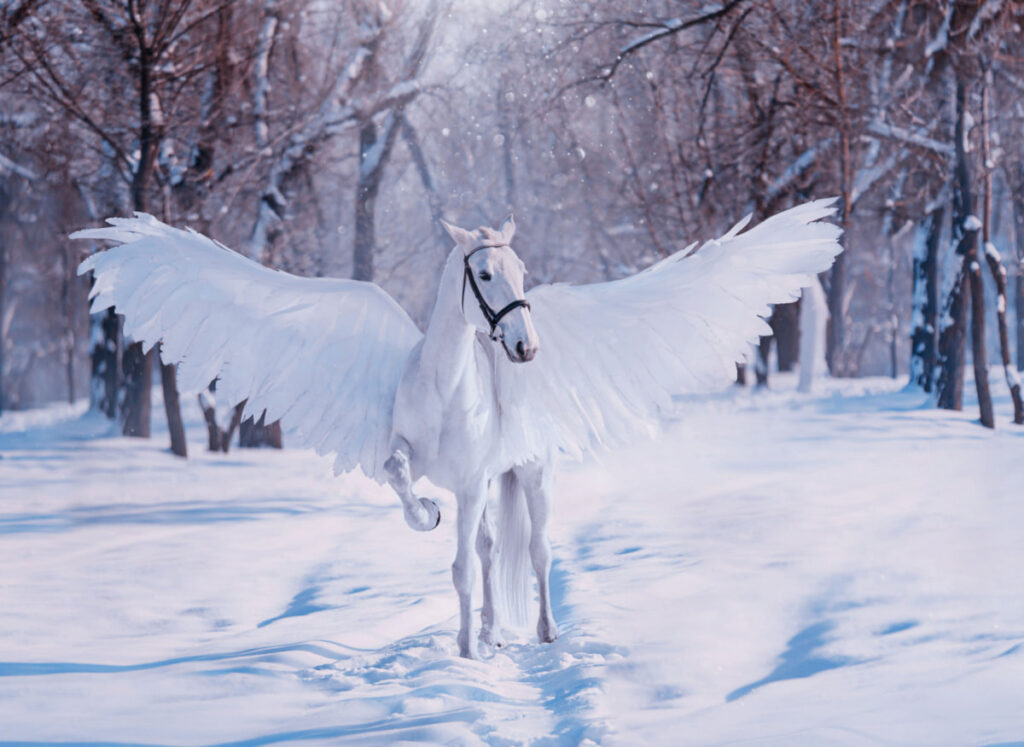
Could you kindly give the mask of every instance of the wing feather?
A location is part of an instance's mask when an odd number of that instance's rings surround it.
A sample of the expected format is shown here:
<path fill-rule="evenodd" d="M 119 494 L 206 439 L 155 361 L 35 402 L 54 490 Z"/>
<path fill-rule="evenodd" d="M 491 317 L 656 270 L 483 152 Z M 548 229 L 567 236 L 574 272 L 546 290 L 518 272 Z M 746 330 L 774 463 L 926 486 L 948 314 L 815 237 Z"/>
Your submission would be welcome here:
<path fill-rule="evenodd" d="M 339 472 L 359 467 L 379 480 L 390 434 L 393 399 L 404 364 L 421 334 L 400 306 L 377 285 L 350 280 L 300 278 L 261 266 L 194 231 L 173 228 L 139 212 L 133 218 L 108 220 L 109 226 L 76 232 L 72 238 L 113 240 L 118 245 L 85 259 L 78 273 L 94 272 L 93 310 L 114 306 L 125 318 L 125 334 L 149 347 L 161 341 L 164 360 L 178 363 L 179 387 L 184 391 L 200 391 L 218 376 L 218 397 L 235 403 L 247 398 L 246 415 L 267 411 L 268 421 L 279 419 L 305 443 L 321 453 L 336 453 L 335 469 Z"/>
<path fill-rule="evenodd" d="M 828 269 L 841 250 L 838 226 L 820 220 L 834 213 L 833 200 L 817 200 L 780 213 L 745 231 L 749 215 L 719 239 L 707 242 L 696 253 L 689 247 L 632 276 L 619 280 L 586 286 L 548 285 L 536 287 L 528 293 L 532 318 L 541 342 L 537 358 L 525 365 L 496 360 L 499 393 L 504 406 L 517 414 L 503 421 L 503 438 L 510 458 L 518 462 L 559 451 L 574 457 L 594 448 L 612 447 L 653 432 L 674 395 L 712 391 L 734 380 L 735 363 L 745 358 L 752 343 L 771 331 L 765 320 L 774 304 L 795 300 L 817 274 Z"/>

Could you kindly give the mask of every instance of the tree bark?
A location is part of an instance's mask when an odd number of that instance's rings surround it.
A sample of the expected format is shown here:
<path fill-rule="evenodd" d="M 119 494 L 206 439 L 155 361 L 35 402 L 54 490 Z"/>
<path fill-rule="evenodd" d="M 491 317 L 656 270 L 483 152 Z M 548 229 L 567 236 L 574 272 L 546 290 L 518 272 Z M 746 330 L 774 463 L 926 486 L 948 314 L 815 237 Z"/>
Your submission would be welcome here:
<path fill-rule="evenodd" d="M 932 392 L 936 365 L 938 290 L 938 250 L 945 210 L 944 205 L 939 205 L 929 212 L 919 224 L 915 241 L 913 263 L 913 327 L 911 338 L 910 383 L 920 387 L 926 392 Z"/>
<path fill-rule="evenodd" d="M 209 386 L 207 391 L 198 395 L 198 400 L 206 422 L 208 433 L 208 447 L 209 451 L 228 453 L 233 434 L 239 426 L 245 401 L 241 402 L 232 409 L 232 415 L 226 429 L 221 427 L 217 421 L 215 396 L 216 388 L 216 379 Z"/>
<path fill-rule="evenodd" d="M 207 427 L 208 437 L 208 450 L 212 452 L 221 452 L 222 431 L 216 419 L 216 413 L 215 409 L 210 402 L 206 401 L 204 394 L 200 393 L 198 397 L 199 404 L 204 416 Z"/>
<path fill-rule="evenodd" d="M 849 250 L 849 224 L 852 207 L 851 191 L 852 183 L 851 152 L 851 136 L 846 91 L 845 69 L 842 49 L 844 32 L 842 11 L 839 0 L 835 0 L 833 7 L 833 29 L 832 40 L 835 68 L 835 84 L 839 106 L 838 132 L 839 136 L 839 178 L 841 198 L 839 221 L 843 229 L 842 243 Z M 835 258 L 831 271 L 828 291 L 829 323 L 827 336 L 826 355 L 830 375 L 834 377 L 844 376 L 850 373 L 842 363 L 841 355 L 846 338 L 845 296 L 846 288 L 846 250 Z"/>
<path fill-rule="evenodd" d="M 956 113 L 954 130 L 955 154 L 952 179 L 953 203 L 951 232 L 956 254 L 960 260 L 956 278 L 944 307 L 939 340 L 940 372 L 938 388 L 938 407 L 945 409 L 962 410 L 963 375 L 965 363 L 967 310 L 970 302 L 970 253 L 973 245 L 975 262 L 977 261 L 976 248 L 977 229 L 971 230 L 967 219 L 972 215 L 973 205 L 965 146 L 966 89 L 962 79 L 958 76 L 956 80 Z"/>
<path fill-rule="evenodd" d="M 984 295 L 977 249 L 979 222 L 974 214 L 969 168 L 965 146 L 967 106 L 965 81 L 958 75 L 956 82 L 955 156 L 953 183 L 953 236 L 957 241 L 956 254 L 962 258 L 956 281 L 946 305 L 950 318 L 940 336 L 940 352 L 942 367 L 939 384 L 939 408 L 962 410 L 962 399 L 966 320 L 968 304 L 973 306 L 971 333 L 973 360 L 981 423 L 987 427 L 994 427 L 984 344 Z"/>
<path fill-rule="evenodd" d="M 375 204 L 385 164 L 389 157 L 398 131 L 398 119 L 402 116 L 400 112 L 391 111 L 387 116 L 381 133 L 370 116 L 359 123 L 360 157 L 359 174 L 356 192 L 355 217 L 355 232 L 353 252 L 353 279 L 370 282 L 374 279 L 374 253 L 376 248 L 375 229 Z"/>
<path fill-rule="evenodd" d="M 993 246 L 987 243 L 985 249 L 985 255 L 988 266 L 996 285 L 997 297 L 997 320 L 999 333 L 1001 360 L 1004 370 L 1004 375 L 1009 389 L 1014 410 L 1014 424 L 1024 424 L 1024 402 L 1022 402 L 1021 386 L 1018 373 L 1014 367 L 1010 353 L 1007 314 L 1007 273 L 998 253 Z"/>
<path fill-rule="evenodd" d="M 374 217 L 375 201 L 380 180 L 375 178 L 379 173 L 379 169 L 365 169 L 364 165 L 377 142 L 377 129 L 372 119 L 361 123 L 359 130 L 360 156 L 360 173 L 357 185 L 355 209 L 355 231 L 353 251 L 353 279 L 372 282 L 374 273 L 375 224 Z"/>
<path fill-rule="evenodd" d="M 171 442 L 171 453 L 181 457 L 187 457 L 187 448 L 178 392 L 176 384 L 176 369 L 174 364 L 166 364 L 160 359 L 162 390 L 163 388 L 165 410 Z M 159 344 L 156 350 L 160 350 Z"/>
<path fill-rule="evenodd" d="M 124 393 L 122 405 L 122 431 L 124 436 L 150 438 L 151 402 L 150 393 L 152 385 L 152 350 L 148 353 L 142 354 L 142 343 L 136 342 L 126 346 L 123 358 Z"/>
<path fill-rule="evenodd" d="M 100 328 L 98 338 L 92 352 L 92 406 L 112 420 L 118 416 L 118 395 L 121 383 L 120 367 L 121 331 L 121 321 L 111 306 L 99 319 L 93 317 L 93 324 L 98 324 Z"/>
<path fill-rule="evenodd" d="M 141 20 L 133 16 L 138 54 L 139 108 L 139 155 L 130 186 L 133 209 L 140 212 L 146 211 L 146 188 L 152 165 L 152 154 L 154 143 L 151 102 L 152 66 L 153 62 L 150 50 L 145 38 L 145 30 Z M 152 370 L 152 350 L 144 356 L 141 342 L 132 342 L 125 347 L 122 360 L 124 390 L 122 407 L 123 435 L 150 438 Z"/>
<path fill-rule="evenodd" d="M 1016 189 L 1010 190 L 1013 195 L 1013 213 L 1014 217 L 1017 267 L 1015 282 L 1015 305 L 1016 355 L 1016 366 L 1018 370 L 1024 369 L 1024 173 L 1022 173 Z"/>
<path fill-rule="evenodd" d="M 799 331 L 800 301 L 776 305 L 769 321 L 776 344 L 776 354 L 778 370 L 782 372 L 792 371 L 799 361 L 800 351 L 800 335 Z"/>
<path fill-rule="evenodd" d="M 1020 370 L 1024 369 L 1024 260 L 1021 260 L 1018 264 L 1017 274 L 1015 283 L 1016 287 L 1015 309 L 1016 321 L 1017 359 L 1016 368 Z"/>
<path fill-rule="evenodd" d="M 984 256 L 996 286 L 997 299 L 996 306 L 1001 358 L 1005 377 L 1014 409 L 1014 424 L 1024 424 L 1024 405 L 1021 398 L 1021 387 L 1017 371 L 1013 368 L 1009 346 L 1009 336 L 1007 320 L 1007 274 L 998 251 L 992 242 L 992 210 L 993 188 L 990 137 L 989 95 L 991 75 L 990 70 L 986 75 L 986 83 L 983 92 L 983 138 L 984 194 L 983 223 L 982 233 Z"/>
<path fill-rule="evenodd" d="M 966 306 L 968 302 L 968 281 L 962 256 L 956 278 L 944 305 L 943 318 L 948 320 L 940 333 L 938 343 L 938 355 L 937 406 L 942 409 L 961 410 L 963 389 L 964 365 L 966 342 Z"/>
<path fill-rule="evenodd" d="M 760 338 L 758 345 L 758 350 L 755 362 L 755 367 L 756 385 L 761 388 L 769 385 L 769 366 L 771 349 L 773 336 L 764 336 Z"/>
<path fill-rule="evenodd" d="M 6 332 L 5 315 L 6 301 L 5 297 L 6 285 L 6 265 L 7 251 L 3 233 L 0 231 L 0 414 L 4 412 L 5 404 L 4 371 L 5 365 Z M 0 207 L 6 203 L 6 197 L 0 189 Z"/>
<path fill-rule="evenodd" d="M 985 315 L 984 290 L 980 264 L 977 255 L 977 234 L 975 230 L 974 248 L 966 257 L 971 297 L 971 335 L 973 364 L 980 415 L 981 425 L 993 429 L 995 425 L 988 375 L 985 344 Z"/>
<path fill-rule="evenodd" d="M 282 449 L 282 434 L 280 421 L 276 421 L 267 425 L 265 421 L 265 410 L 256 421 L 251 416 L 239 424 L 239 446 L 247 448 L 253 448 L 263 446 L 268 446 L 278 449 Z"/>

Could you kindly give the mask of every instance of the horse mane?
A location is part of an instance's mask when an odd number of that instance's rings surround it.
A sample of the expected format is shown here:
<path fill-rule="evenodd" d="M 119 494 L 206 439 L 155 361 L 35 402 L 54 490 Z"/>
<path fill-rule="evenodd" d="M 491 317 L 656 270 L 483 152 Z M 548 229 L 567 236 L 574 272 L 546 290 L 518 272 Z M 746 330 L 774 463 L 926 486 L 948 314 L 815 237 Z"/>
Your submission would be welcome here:
<path fill-rule="evenodd" d="M 503 238 L 500 232 L 485 226 L 481 226 L 478 230 L 486 241 L 491 242 L 499 241 Z"/>

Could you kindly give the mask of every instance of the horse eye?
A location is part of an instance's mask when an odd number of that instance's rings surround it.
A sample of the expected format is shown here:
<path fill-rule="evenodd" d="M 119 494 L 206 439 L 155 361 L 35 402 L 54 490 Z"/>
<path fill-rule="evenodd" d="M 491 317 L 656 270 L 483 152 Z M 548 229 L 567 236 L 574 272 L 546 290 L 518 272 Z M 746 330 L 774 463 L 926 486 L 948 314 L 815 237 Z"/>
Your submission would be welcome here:
<path fill-rule="evenodd" d="M 489 281 L 492 279 L 492 275 L 486 271 L 481 271 L 479 275 L 480 279 L 484 281 Z"/>

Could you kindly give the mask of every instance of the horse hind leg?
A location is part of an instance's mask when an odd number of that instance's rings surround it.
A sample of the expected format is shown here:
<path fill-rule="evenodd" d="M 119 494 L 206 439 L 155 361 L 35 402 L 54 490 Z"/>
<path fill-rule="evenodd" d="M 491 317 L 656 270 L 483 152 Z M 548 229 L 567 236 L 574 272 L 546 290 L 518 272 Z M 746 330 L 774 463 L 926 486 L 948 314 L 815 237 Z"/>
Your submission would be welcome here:
<path fill-rule="evenodd" d="M 404 439 L 394 448 L 392 456 L 383 465 L 389 483 L 399 497 L 403 505 L 403 515 L 408 526 L 417 531 L 428 531 L 438 527 L 440 520 L 440 511 L 436 501 L 425 498 L 417 498 L 413 492 L 409 456 L 411 449 Z"/>

